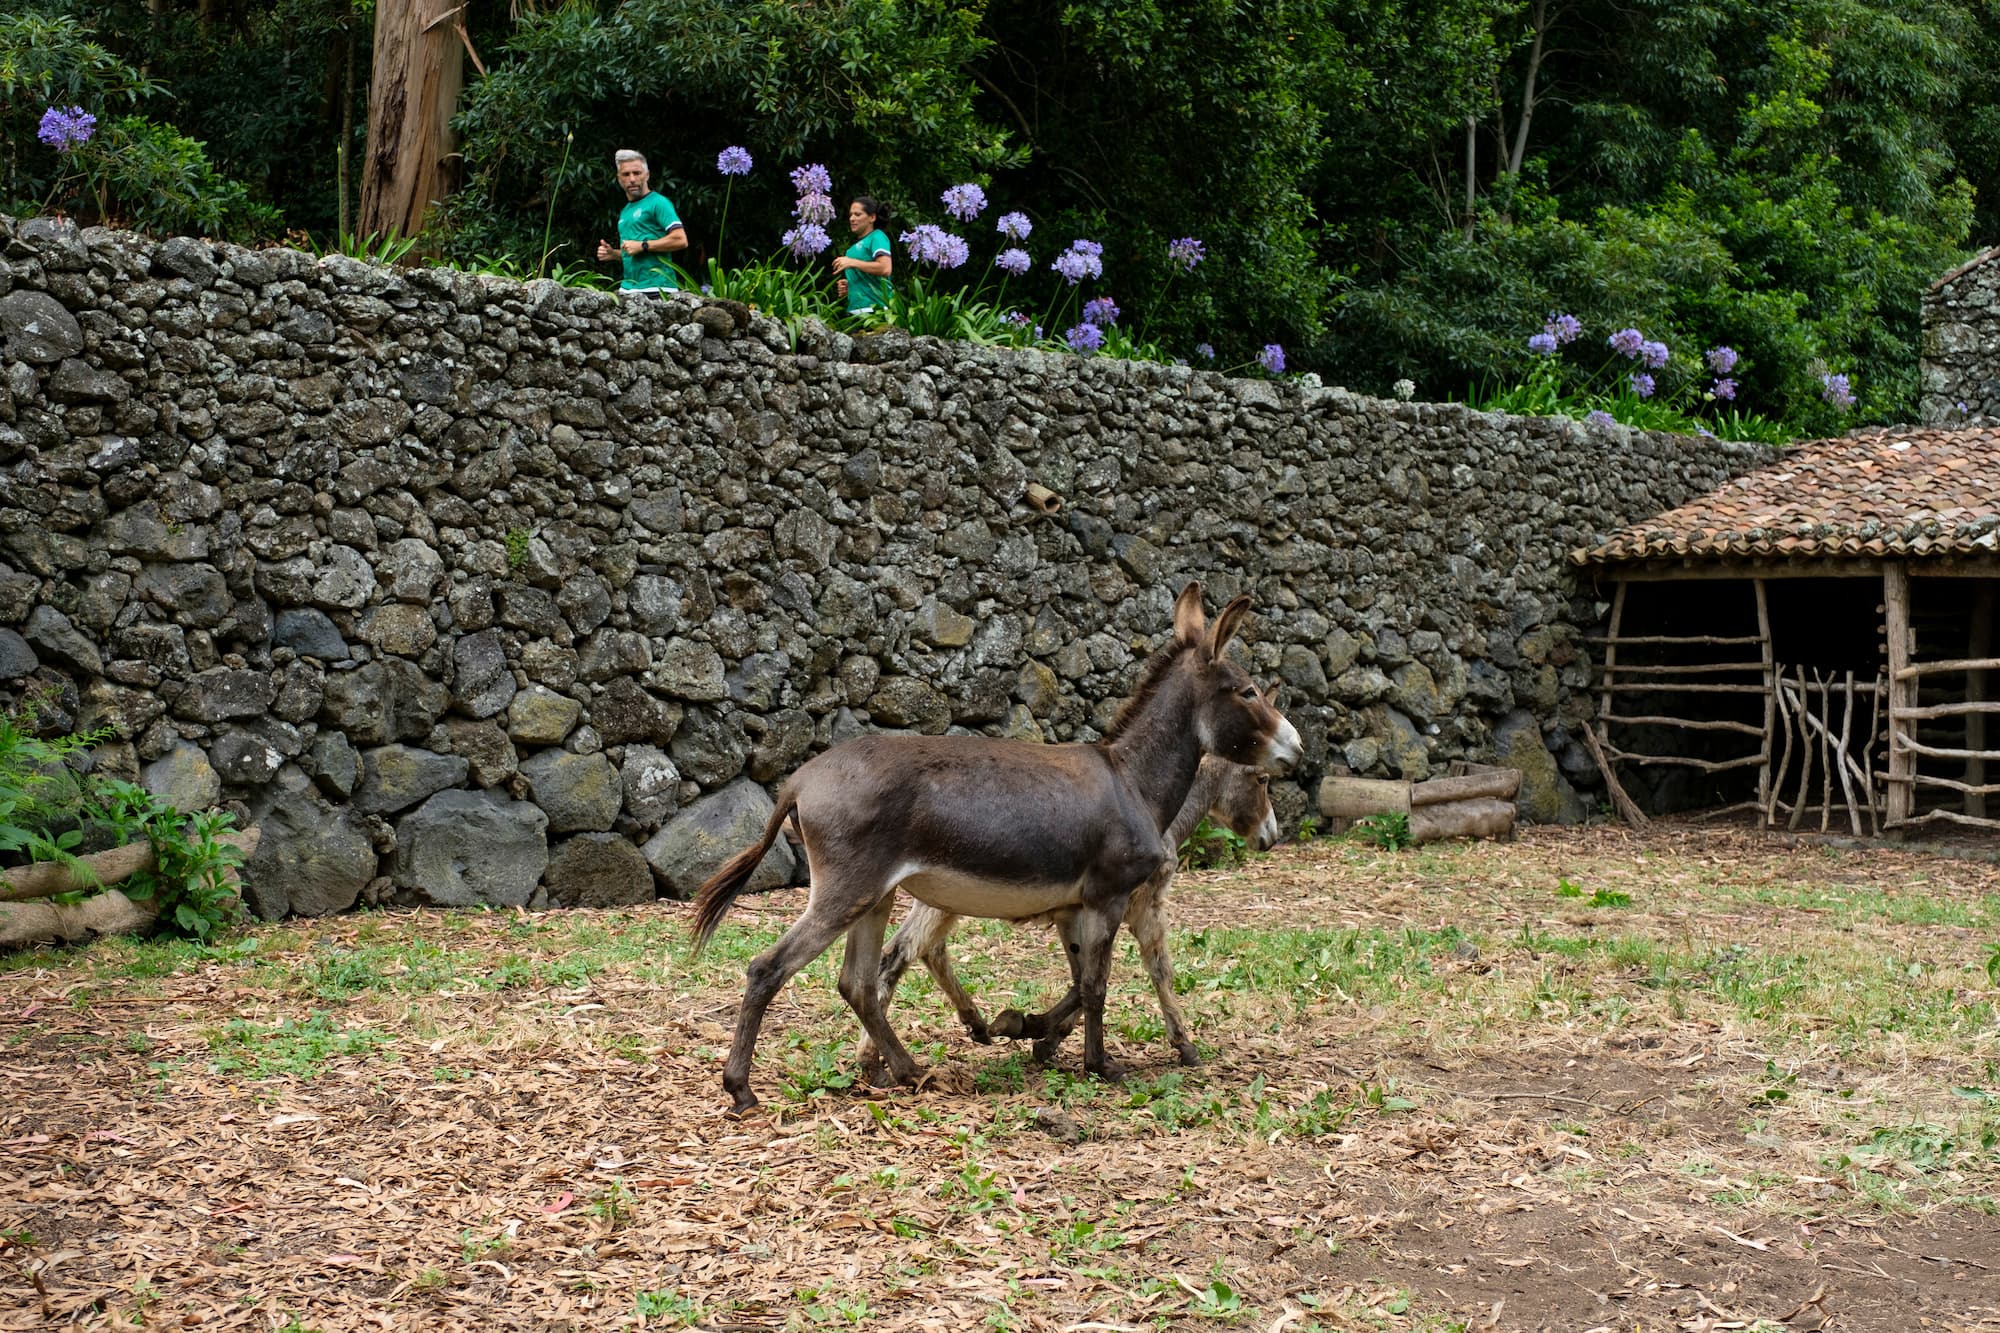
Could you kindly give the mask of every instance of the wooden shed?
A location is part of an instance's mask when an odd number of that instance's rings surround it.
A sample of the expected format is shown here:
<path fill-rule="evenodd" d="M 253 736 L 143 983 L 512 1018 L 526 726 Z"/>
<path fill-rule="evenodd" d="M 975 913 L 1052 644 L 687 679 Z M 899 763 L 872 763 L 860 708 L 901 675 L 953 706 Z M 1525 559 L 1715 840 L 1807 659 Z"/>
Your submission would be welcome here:
<path fill-rule="evenodd" d="M 1621 810 L 1756 811 L 1762 822 L 1879 835 L 1941 821 L 1996 831 L 2000 759 L 1987 719 L 2000 710 L 1995 694 L 1994 601 L 2000 582 L 2000 425 L 1957 428 L 1898 427 L 1797 445 L 1765 467 L 1570 556 L 1607 596 L 1609 617 L 1595 655 L 1597 712 L 1587 736 Z"/>

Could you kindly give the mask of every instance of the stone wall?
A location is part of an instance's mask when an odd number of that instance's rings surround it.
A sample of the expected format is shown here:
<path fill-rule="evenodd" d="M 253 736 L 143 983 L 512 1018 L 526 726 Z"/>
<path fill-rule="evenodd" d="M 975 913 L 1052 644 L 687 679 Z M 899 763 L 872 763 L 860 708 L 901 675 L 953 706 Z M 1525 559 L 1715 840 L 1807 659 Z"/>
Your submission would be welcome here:
<path fill-rule="evenodd" d="M 260 913 L 325 912 L 356 902 L 602 903 L 684 892 L 763 821 L 773 785 L 815 750 L 868 728 L 966 729 L 1056 740 L 1095 738 L 1166 629 L 1178 586 L 1200 577 L 1213 610 L 1239 591 L 1256 598 L 1243 647 L 1260 676 L 1279 678 L 1308 752 L 1300 783 L 1279 785 L 1287 815 L 1304 812 L 1306 784 L 1331 767 L 1419 778 L 1459 756 L 1522 765 L 1535 819 L 1576 818 L 1595 777 L 1576 730 L 1589 711 L 1586 633 L 1604 608 L 1564 567 L 1566 549 L 1680 502 L 1769 456 L 1752 448 L 1468 412 L 1168 367 L 808 329 L 798 338 L 741 306 L 686 298 L 621 306 L 607 295 L 430 270 L 391 272 L 347 260 L 0 219 L 0 705 L 37 695 L 43 729 L 118 728 L 98 758 L 191 806 L 238 800 L 266 831 L 248 881 Z M 1063 497 L 1062 513 L 1042 514 L 1023 498 L 1031 480 Z M 780 843 L 764 882 L 793 873 Z"/>
<path fill-rule="evenodd" d="M 2000 424 L 2000 247 L 1995 247 L 1940 279 L 1924 295 L 1920 417 L 1923 425 Z"/>

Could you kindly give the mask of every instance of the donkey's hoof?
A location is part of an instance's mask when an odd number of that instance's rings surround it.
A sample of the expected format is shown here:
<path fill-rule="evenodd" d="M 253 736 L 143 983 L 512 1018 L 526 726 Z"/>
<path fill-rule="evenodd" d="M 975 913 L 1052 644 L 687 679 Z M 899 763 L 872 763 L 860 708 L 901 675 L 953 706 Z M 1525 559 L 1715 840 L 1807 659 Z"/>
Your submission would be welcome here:
<path fill-rule="evenodd" d="M 1180 1043 L 1176 1047 L 1180 1064 L 1186 1067 L 1200 1067 L 1203 1062 L 1196 1048 L 1192 1042 Z"/>
<path fill-rule="evenodd" d="M 967 1021 L 965 1025 L 970 1036 L 976 1043 L 983 1045 L 992 1045 L 994 1038 L 986 1023 L 983 1019 L 975 1017 Z"/>
<path fill-rule="evenodd" d="M 1033 1062 L 1044 1065 L 1052 1065 L 1059 1059 L 1063 1039 L 1059 1037 L 1045 1037 L 1034 1042 L 1031 1054 Z"/>
<path fill-rule="evenodd" d="M 1104 1082 L 1114 1084 L 1122 1083 L 1127 1078 L 1127 1072 L 1122 1065 L 1110 1059 L 1106 1058 L 1094 1066 L 1086 1064 L 1086 1073 L 1094 1076 Z"/>
<path fill-rule="evenodd" d="M 725 1113 L 727 1118 L 733 1120 L 741 1120 L 757 1109 L 760 1103 L 755 1095 L 746 1091 L 732 1095 L 734 1103 L 730 1110 Z"/>
<path fill-rule="evenodd" d="M 988 1027 L 989 1036 L 994 1038 L 1015 1039 L 1025 1035 L 1026 1023 L 1025 1015 L 1020 1010 L 1010 1009 L 997 1015 Z"/>

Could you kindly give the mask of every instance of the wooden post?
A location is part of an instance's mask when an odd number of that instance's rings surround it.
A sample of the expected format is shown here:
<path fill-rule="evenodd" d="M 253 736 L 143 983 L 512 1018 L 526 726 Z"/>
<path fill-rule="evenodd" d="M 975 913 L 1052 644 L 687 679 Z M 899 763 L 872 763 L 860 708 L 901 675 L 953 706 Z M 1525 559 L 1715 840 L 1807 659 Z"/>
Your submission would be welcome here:
<path fill-rule="evenodd" d="M 1915 706 L 1918 687 L 1913 679 L 1905 679 L 1901 673 L 1909 666 L 1913 648 L 1910 618 L 1911 587 L 1907 564 L 1894 560 L 1884 565 L 1884 625 L 1887 653 L 1889 694 L 1886 814 L 1885 827 L 1894 828 L 1909 820 L 1914 811 L 1914 757 L 1907 747 L 1906 730 L 1914 729 L 1914 719 L 1899 717 L 1898 710 Z"/>
<path fill-rule="evenodd" d="M 1769 800 L 1775 776 L 1772 770 L 1773 735 L 1777 712 L 1777 684 L 1766 585 L 1763 579 L 1752 580 L 1757 614 L 1764 687 L 1766 691 L 1762 759 L 1758 774 L 1758 807 L 1767 812 L 1768 823 Z"/>
<path fill-rule="evenodd" d="M 1991 656 L 1995 584 L 1990 580 L 1982 580 L 1974 591 L 1970 612 L 1970 626 L 1967 657 L 1971 659 L 1984 659 Z M 1966 713 L 1965 749 L 1976 752 L 1987 750 L 1986 713 L 1975 709 Z M 1966 704 L 1982 703 L 1988 698 L 1988 672 L 1982 668 L 1968 669 L 1965 697 Z M 1982 754 L 1966 759 L 1964 779 L 1971 788 L 1986 784 L 1986 762 Z M 1983 818 L 1987 812 L 1986 794 L 1979 792 L 1967 792 L 1964 801 L 1964 814 Z"/>

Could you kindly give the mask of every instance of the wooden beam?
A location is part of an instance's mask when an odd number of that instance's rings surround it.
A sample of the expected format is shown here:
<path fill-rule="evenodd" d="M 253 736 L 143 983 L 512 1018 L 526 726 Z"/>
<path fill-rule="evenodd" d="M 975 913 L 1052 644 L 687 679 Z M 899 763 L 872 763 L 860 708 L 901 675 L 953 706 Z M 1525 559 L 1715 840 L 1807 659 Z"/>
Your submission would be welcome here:
<path fill-rule="evenodd" d="M 1913 784 L 1895 780 L 1913 775 L 1916 761 L 1906 744 L 1900 744 L 1906 728 L 1896 709 L 1914 707 L 1918 701 L 1916 685 L 1901 675 L 1909 666 L 1913 646 L 1910 623 L 1910 578 L 1908 568 L 1902 562 L 1892 562 L 1883 569 L 1884 630 L 1886 641 L 1890 687 L 1887 759 L 1889 780 L 1884 828 L 1892 828 L 1908 821 L 1914 811 Z"/>
<path fill-rule="evenodd" d="M 1763 694 L 1763 687 L 1759 684 L 1715 684 L 1711 685 L 1675 683 L 1670 681 L 1652 680 L 1627 684 L 1607 683 L 1603 688 L 1604 693 L 1740 693 Z"/>
<path fill-rule="evenodd" d="M 1971 602 L 1967 653 L 1973 660 L 1990 660 L 1993 646 L 1994 585 L 1986 582 L 1975 590 Z M 1965 716 L 1965 744 L 1968 751 L 1981 752 L 1987 750 L 1988 732 L 1983 708 L 1976 706 L 1988 701 L 1988 668 L 1972 668 L 1967 673 L 1966 701 L 1974 706 Z M 1975 787 L 1983 786 L 1986 778 L 1986 760 L 1982 755 L 1966 760 L 1965 781 Z M 1974 790 L 1966 793 L 1963 812 L 1969 816 L 1984 818 L 1987 814 L 1986 792 Z"/>
<path fill-rule="evenodd" d="M 1927 720 L 1947 717 L 2000 712 L 2000 700 L 1981 700 L 1943 703 L 1925 706 L 1894 710 L 1897 717 L 1914 720 Z"/>
<path fill-rule="evenodd" d="M 1922 815 L 1909 817 L 1885 827 L 1907 827 L 1940 821 L 1946 821 L 1984 828 L 2000 830 L 2000 821 L 1992 818 L 1969 816 L 1960 812 L 1940 807 Z"/>
<path fill-rule="evenodd" d="M 1718 772 L 1748 767 L 1761 762 L 1762 754 L 1753 754 L 1730 760 L 1716 761 L 1684 756 L 1652 755 L 1626 751 L 1607 746 L 1606 751 L 1609 756 L 1644 766 L 1664 765 L 1695 768 L 1707 772 Z"/>
<path fill-rule="evenodd" d="M 2000 667 L 2000 658 L 1982 657 L 1975 658 L 1909 663 L 1897 674 L 1897 678 L 1913 680 L 1925 675 L 1945 673 L 1984 671 Z"/>
<path fill-rule="evenodd" d="M 1754 724 L 1728 720 L 1694 720 L 1652 715 L 1612 715 L 1604 716 L 1603 721 L 1625 725 L 1641 725 L 1648 724 L 1667 725 L 1690 730 L 1725 730 L 1755 736 L 1763 736 L 1766 730 Z"/>
<path fill-rule="evenodd" d="M 1915 774 L 1908 780 L 1916 785 L 1939 787 L 1958 791 L 1963 793 L 1985 795 L 2000 793 L 2000 783 L 1989 783 L 1977 786 L 1960 780 L 1922 774 Z"/>
<path fill-rule="evenodd" d="M 1762 579 L 1752 581 L 1757 620 L 1765 706 L 1760 749 L 1763 762 L 1759 769 L 1757 807 L 1761 812 L 1767 805 L 1774 779 L 1771 763 L 1778 690 L 1766 584 Z"/>
<path fill-rule="evenodd" d="M 1745 645 L 1756 644 L 1762 641 L 1758 636 L 1699 636 L 1630 636 L 1622 637 L 1600 636 L 1587 636 L 1585 642 L 1617 646 L 1632 645 Z"/>
<path fill-rule="evenodd" d="M 1902 748 L 1913 754 L 1932 758 L 1965 760 L 1982 759 L 2000 761 L 2000 751 L 1987 750 L 1977 751 L 1966 749 L 1926 745 L 1906 738 L 1901 742 Z"/>
<path fill-rule="evenodd" d="M 1907 577 L 1940 578 L 2000 578 L 2000 558 L 1985 556 L 1938 557 L 1906 560 L 1899 558 L 1790 558 L 1774 556 L 1761 559 L 1717 559 L 1690 557 L 1661 560 L 1622 562 L 1596 568 L 1598 576 L 1636 582 L 1677 580 L 1824 579 L 1876 579 L 1884 576 L 1890 566 L 1905 567 Z"/>
<path fill-rule="evenodd" d="M 1755 672 L 1764 670 L 1765 664 L 1761 662 L 1742 662 L 1738 663 L 1710 663 L 1659 665 L 1628 665 L 1621 669 L 1629 675 L 1656 676 L 1701 674 L 1713 672 Z"/>

